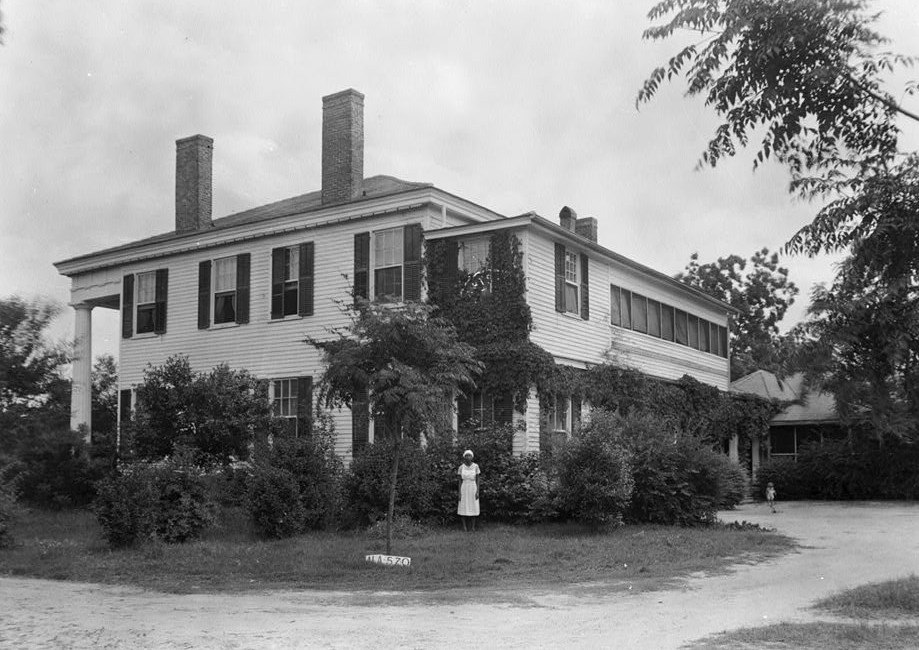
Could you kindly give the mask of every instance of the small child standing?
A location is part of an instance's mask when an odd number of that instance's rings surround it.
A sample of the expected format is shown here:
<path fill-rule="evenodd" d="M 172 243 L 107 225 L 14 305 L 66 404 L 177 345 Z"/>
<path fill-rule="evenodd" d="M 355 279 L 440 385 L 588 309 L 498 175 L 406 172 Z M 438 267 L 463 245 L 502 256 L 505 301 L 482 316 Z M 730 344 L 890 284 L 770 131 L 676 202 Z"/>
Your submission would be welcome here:
<path fill-rule="evenodd" d="M 774 503 L 776 495 L 776 491 L 772 482 L 768 482 L 765 492 L 766 499 L 770 507 L 772 512 L 775 513 L 776 511 Z"/>

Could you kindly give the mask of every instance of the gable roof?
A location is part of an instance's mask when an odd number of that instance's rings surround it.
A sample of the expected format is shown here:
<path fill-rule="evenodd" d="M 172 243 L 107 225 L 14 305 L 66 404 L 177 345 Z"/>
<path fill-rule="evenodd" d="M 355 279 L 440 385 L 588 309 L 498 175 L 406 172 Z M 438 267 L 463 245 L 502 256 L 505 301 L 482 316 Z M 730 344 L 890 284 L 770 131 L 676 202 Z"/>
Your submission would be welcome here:
<path fill-rule="evenodd" d="M 322 204 L 322 190 L 317 190 L 212 220 L 212 226 L 206 229 L 180 233 L 171 231 L 64 260 L 55 264 L 60 265 L 105 254 L 140 248 L 152 244 L 197 237 L 204 232 L 210 233 L 237 227 L 256 224 L 276 218 L 304 213 L 330 206 L 330 204 Z M 360 201 L 380 198 L 424 188 L 433 188 L 433 184 L 427 183 L 405 181 L 389 175 L 377 175 L 363 180 L 361 197 L 339 205 L 352 204 Z"/>
<path fill-rule="evenodd" d="M 796 373 L 781 380 L 769 371 L 759 370 L 730 383 L 730 391 L 735 392 L 753 394 L 768 399 L 773 399 L 792 403 L 772 419 L 770 423 L 777 425 L 813 424 L 837 422 L 839 418 L 836 412 L 835 401 L 832 395 L 815 389 L 805 390 L 803 373 Z"/>

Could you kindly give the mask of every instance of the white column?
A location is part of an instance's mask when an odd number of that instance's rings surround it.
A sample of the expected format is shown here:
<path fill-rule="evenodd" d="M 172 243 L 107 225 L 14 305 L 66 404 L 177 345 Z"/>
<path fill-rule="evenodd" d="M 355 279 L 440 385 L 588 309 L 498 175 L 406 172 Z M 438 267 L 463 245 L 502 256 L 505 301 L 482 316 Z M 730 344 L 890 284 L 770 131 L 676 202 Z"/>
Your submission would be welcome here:
<path fill-rule="evenodd" d="M 732 436 L 729 441 L 729 449 L 728 451 L 730 460 L 735 462 L 739 462 L 739 437 L 735 432 Z"/>
<path fill-rule="evenodd" d="M 91 344 L 92 332 L 92 307 L 85 303 L 72 304 L 75 310 L 75 352 L 73 361 L 72 374 L 71 430 L 76 430 L 82 425 L 86 425 L 86 441 L 91 442 L 91 430 L 92 348 Z"/>

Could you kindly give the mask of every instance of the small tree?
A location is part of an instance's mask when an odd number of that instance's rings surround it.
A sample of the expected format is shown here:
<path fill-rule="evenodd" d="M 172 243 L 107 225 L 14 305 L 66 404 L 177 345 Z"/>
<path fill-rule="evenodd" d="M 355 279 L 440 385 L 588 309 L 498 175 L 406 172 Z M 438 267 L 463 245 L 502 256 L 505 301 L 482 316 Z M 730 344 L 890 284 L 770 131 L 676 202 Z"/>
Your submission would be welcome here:
<path fill-rule="evenodd" d="M 431 316 L 432 307 L 412 302 L 395 307 L 358 300 L 354 308 L 350 327 L 335 331 L 333 339 L 326 341 L 306 340 L 323 352 L 327 366 L 319 387 L 320 401 L 330 408 L 352 407 L 360 395 L 368 394 L 371 414 L 380 425 L 385 422 L 395 448 L 392 461 L 387 523 L 386 553 L 391 553 L 392 523 L 399 469 L 399 449 L 404 436 L 417 438 L 430 428 L 440 428 L 456 393 L 471 385 L 482 368 L 471 345 L 459 342 L 454 326 L 442 319 Z"/>
<path fill-rule="evenodd" d="M 170 455 L 182 448 L 195 450 L 195 461 L 206 465 L 228 463 L 234 458 L 247 459 L 253 435 L 267 433 L 272 417 L 266 384 L 258 381 L 245 370 L 234 370 L 223 364 L 206 373 L 194 373 L 186 357 L 176 356 L 168 359 L 161 367 L 149 366 L 144 375 L 144 383 L 137 389 L 137 410 L 133 424 L 133 439 L 135 454 L 144 459 L 159 459 Z"/>

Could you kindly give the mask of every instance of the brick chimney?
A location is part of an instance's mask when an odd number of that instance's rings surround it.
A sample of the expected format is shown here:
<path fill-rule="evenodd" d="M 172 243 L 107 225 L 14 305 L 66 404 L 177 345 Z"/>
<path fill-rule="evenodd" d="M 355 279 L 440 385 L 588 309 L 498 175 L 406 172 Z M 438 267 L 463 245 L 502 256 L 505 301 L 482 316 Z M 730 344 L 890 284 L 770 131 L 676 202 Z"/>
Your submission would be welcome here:
<path fill-rule="evenodd" d="M 349 89 L 323 97 L 322 164 L 322 204 L 332 204 L 351 200 L 361 195 L 363 176 L 363 107 L 364 95 L 354 89 Z"/>
<path fill-rule="evenodd" d="M 577 214 L 574 210 L 567 206 L 564 206 L 560 211 L 559 215 L 560 225 L 565 229 L 574 232 L 575 230 L 577 218 Z"/>
<path fill-rule="evenodd" d="M 212 221 L 212 173 L 213 139 L 202 134 L 176 140 L 176 160 L 175 213 L 176 232 L 190 232 L 210 228 Z"/>
<path fill-rule="evenodd" d="M 593 242 L 597 243 L 598 233 L 598 223 L 596 218 L 590 217 L 576 219 L 575 226 L 575 233 Z"/>

